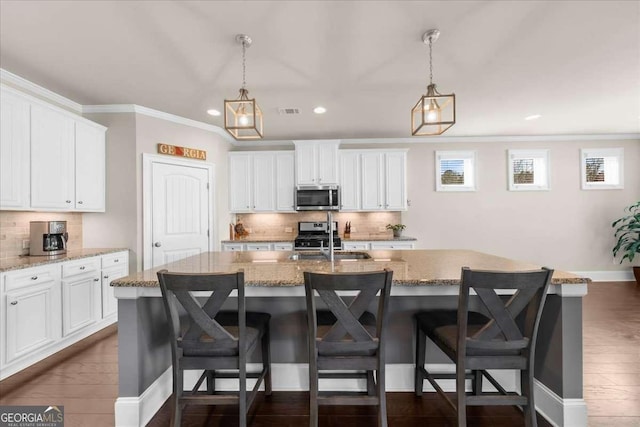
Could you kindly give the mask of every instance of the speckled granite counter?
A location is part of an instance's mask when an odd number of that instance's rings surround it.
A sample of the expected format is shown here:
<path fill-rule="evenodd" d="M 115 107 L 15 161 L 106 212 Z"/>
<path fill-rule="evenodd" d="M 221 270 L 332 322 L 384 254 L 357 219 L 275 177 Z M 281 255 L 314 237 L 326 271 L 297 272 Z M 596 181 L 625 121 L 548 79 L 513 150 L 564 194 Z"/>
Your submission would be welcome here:
<path fill-rule="evenodd" d="M 279 236 L 259 236 L 251 235 L 244 238 L 232 240 L 222 240 L 221 244 L 238 243 L 252 243 L 275 242 L 288 242 L 293 243 L 296 236 L 285 237 Z M 346 238 L 342 235 L 339 237 L 345 242 L 377 241 L 417 241 L 417 239 L 412 237 L 404 236 L 396 238 L 385 235 L 358 235 L 352 234 L 350 238 Z"/>
<path fill-rule="evenodd" d="M 156 272 L 164 268 L 174 271 L 195 273 L 216 272 L 233 272 L 243 268 L 245 275 L 246 286 L 273 286 L 282 287 L 303 285 L 303 271 L 332 272 L 349 272 L 372 271 L 387 268 L 394 271 L 393 281 L 394 285 L 414 286 L 419 285 L 458 285 L 462 266 L 478 269 L 515 271 L 537 269 L 539 265 L 517 261 L 469 250 L 414 250 L 408 251 L 385 250 L 381 251 L 367 251 L 372 259 L 328 262 L 316 260 L 289 260 L 290 252 L 210 252 L 188 258 L 157 268 L 144 271 L 112 282 L 113 287 L 158 287 Z M 552 284 L 583 284 L 589 280 L 566 272 L 555 271 Z"/>
<path fill-rule="evenodd" d="M 0 259 L 0 273 L 13 270 L 17 270 L 27 268 L 48 264 L 61 262 L 101 255 L 129 250 L 125 248 L 85 248 L 87 249 L 70 250 L 66 254 L 52 257 L 42 256 L 24 256 Z"/>

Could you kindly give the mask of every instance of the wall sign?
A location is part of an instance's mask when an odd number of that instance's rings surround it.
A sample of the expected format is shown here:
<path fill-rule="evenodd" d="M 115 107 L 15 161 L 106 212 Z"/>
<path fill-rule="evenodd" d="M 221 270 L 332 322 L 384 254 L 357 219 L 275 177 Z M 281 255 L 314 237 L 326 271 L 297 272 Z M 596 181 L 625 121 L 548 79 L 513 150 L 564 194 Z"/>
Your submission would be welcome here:
<path fill-rule="evenodd" d="M 206 151 L 202 150 L 185 147 L 171 145 L 167 144 L 160 143 L 156 145 L 158 153 L 163 154 L 176 156 L 197 159 L 202 160 L 206 160 Z"/>

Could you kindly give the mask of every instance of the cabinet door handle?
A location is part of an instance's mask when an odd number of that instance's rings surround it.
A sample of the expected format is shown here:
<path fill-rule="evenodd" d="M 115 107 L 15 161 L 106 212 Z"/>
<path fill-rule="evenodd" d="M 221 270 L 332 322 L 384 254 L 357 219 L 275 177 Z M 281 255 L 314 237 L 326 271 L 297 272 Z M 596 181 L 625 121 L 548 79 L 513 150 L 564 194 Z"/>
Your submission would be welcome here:
<path fill-rule="evenodd" d="M 71 202 L 71 200 L 66 200 L 65 202 L 68 204 L 72 203 Z"/>
<path fill-rule="evenodd" d="M 119 259 L 114 259 L 114 263 L 118 263 L 119 261 Z"/>
<path fill-rule="evenodd" d="M 96 282 L 100 281 L 100 278 L 94 278 L 93 280 Z"/>
<path fill-rule="evenodd" d="M 87 268 L 84 266 L 80 266 L 79 268 L 80 270 L 84 270 Z"/>
<path fill-rule="evenodd" d="M 82 201 L 78 201 L 78 204 L 83 204 L 83 202 Z"/>
<path fill-rule="evenodd" d="M 161 242 L 157 242 L 155 243 L 154 244 L 155 247 L 160 247 L 162 246 Z"/>
<path fill-rule="evenodd" d="M 102 277 L 105 279 L 108 279 L 109 277 L 110 276 L 106 275 Z"/>
<path fill-rule="evenodd" d="M 18 301 L 12 301 L 10 304 L 15 306 L 16 305 L 18 304 Z"/>
<path fill-rule="evenodd" d="M 38 278 L 38 276 L 33 276 L 32 275 L 31 280 L 37 280 Z"/>

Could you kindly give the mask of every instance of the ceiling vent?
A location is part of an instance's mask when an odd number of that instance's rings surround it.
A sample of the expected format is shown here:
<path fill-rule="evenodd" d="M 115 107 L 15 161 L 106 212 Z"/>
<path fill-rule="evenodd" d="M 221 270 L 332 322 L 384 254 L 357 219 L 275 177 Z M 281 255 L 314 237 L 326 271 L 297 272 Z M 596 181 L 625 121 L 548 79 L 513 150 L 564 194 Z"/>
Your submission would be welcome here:
<path fill-rule="evenodd" d="M 300 114 L 300 110 L 297 108 L 278 108 L 278 111 L 280 115 L 298 115 Z"/>

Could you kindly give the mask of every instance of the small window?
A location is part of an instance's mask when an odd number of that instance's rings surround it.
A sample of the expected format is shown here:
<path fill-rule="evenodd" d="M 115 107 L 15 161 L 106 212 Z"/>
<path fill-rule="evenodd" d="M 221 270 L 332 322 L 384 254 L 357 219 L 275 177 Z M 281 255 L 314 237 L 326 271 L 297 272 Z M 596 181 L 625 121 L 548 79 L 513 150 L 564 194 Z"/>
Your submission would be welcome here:
<path fill-rule="evenodd" d="M 476 191 L 475 166 L 475 151 L 436 151 L 436 191 Z"/>
<path fill-rule="evenodd" d="M 581 178 L 583 190 L 596 189 L 620 189 L 624 188 L 624 184 L 623 179 L 624 175 L 623 170 L 623 148 L 611 148 L 607 149 L 581 149 Z"/>
<path fill-rule="evenodd" d="M 539 150 L 508 150 L 508 161 L 509 191 L 540 191 L 549 189 L 549 150 L 543 149 Z"/>

